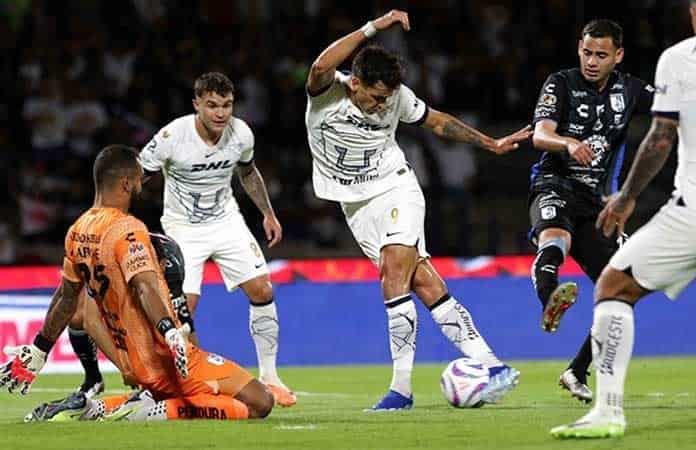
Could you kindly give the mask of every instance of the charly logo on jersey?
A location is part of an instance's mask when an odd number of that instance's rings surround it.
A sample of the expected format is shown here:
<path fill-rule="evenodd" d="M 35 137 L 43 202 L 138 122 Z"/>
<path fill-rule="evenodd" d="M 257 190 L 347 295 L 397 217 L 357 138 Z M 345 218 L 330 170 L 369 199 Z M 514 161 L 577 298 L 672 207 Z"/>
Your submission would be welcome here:
<path fill-rule="evenodd" d="M 585 104 L 580 104 L 576 109 L 576 111 L 581 118 L 588 118 L 589 116 L 589 105 Z"/>
<path fill-rule="evenodd" d="M 591 163 L 591 166 L 596 166 L 600 164 L 602 160 L 604 155 L 609 147 L 609 143 L 606 137 L 601 135 L 596 134 L 591 136 L 584 140 L 584 141 L 594 153 L 594 157 Z"/>
<path fill-rule="evenodd" d="M 610 94 L 610 102 L 612 109 L 616 112 L 623 112 L 625 109 L 625 102 L 623 94 L 619 93 L 617 94 Z"/>
<path fill-rule="evenodd" d="M 588 96 L 588 94 L 586 91 L 578 90 L 571 90 L 571 95 L 575 98 L 583 98 Z"/>

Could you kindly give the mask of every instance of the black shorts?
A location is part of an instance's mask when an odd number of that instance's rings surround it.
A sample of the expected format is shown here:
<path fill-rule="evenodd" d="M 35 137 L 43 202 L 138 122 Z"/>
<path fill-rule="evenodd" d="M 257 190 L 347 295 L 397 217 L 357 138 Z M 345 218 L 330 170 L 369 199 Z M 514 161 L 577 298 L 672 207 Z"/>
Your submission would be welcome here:
<path fill-rule="evenodd" d="M 595 221 L 601 209 L 600 205 L 574 195 L 570 192 L 562 189 L 549 189 L 547 190 L 534 192 L 531 198 L 529 212 L 532 228 L 530 232 L 530 239 L 535 246 L 540 232 L 549 228 L 560 228 L 570 232 L 572 239 L 570 254 L 593 281 L 597 279 L 613 254 L 618 248 L 618 242 L 613 238 L 606 238 L 601 231 L 595 228 Z"/>

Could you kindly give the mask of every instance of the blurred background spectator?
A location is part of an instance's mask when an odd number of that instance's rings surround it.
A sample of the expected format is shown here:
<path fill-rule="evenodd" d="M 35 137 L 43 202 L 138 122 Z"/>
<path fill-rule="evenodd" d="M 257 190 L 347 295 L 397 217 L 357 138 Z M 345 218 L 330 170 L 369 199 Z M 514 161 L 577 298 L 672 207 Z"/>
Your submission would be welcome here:
<path fill-rule="evenodd" d="M 440 0 L 382 1 L 296 0 L 125 0 L 116 2 L 85 0 L 14 0 L 0 2 L 0 90 L 0 171 L 6 192 L 0 201 L 0 264 L 60 262 L 62 239 L 68 224 L 92 202 L 91 162 L 101 146 L 115 142 L 141 147 L 157 129 L 176 117 L 191 112 L 192 82 L 200 73 L 216 69 L 227 73 L 238 87 L 234 113 L 248 122 L 256 133 L 256 157 L 285 230 L 285 242 L 269 253 L 269 257 L 296 257 L 360 255 L 336 205 L 316 199 L 311 191 L 311 163 L 304 130 L 304 80 L 313 58 L 334 39 L 393 7 L 409 11 L 413 30 L 407 35 L 395 29 L 377 36 L 385 47 L 399 52 L 407 67 L 407 83 L 432 106 L 453 113 L 493 135 L 505 134 L 529 121 L 541 83 L 550 72 L 576 66 L 577 37 L 584 23 L 595 17 L 610 17 L 624 26 L 627 57 L 621 69 L 651 82 L 660 50 L 689 35 L 688 23 L 679 0 L 586 1 Z M 524 253 L 532 250 L 525 238 L 528 226 L 526 197 L 529 168 L 539 155 L 527 146 L 508 156 L 496 157 L 469 146 L 442 141 L 413 127 L 401 126 L 400 141 L 423 184 L 429 203 L 427 223 L 430 252 L 436 255 L 472 256 L 482 254 Z M 632 226 L 648 218 L 670 192 L 674 157 L 646 194 Z M 153 186 L 134 210 L 151 228 L 159 229 L 161 186 Z M 238 200 L 257 232 L 260 223 L 242 189 L 236 189 Z M 643 118 L 632 125 L 629 148 L 634 151 L 650 119 Z"/>

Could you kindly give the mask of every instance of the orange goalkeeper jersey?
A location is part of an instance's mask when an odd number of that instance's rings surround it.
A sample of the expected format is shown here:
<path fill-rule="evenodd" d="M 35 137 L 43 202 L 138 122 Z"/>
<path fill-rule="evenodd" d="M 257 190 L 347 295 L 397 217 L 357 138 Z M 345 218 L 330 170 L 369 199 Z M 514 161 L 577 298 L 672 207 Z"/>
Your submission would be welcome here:
<path fill-rule="evenodd" d="M 136 218 L 115 208 L 90 208 L 70 228 L 65 239 L 65 255 L 62 274 L 67 280 L 84 283 L 88 296 L 87 300 L 96 303 L 116 349 L 120 367 L 129 367 L 138 383 L 148 384 L 163 378 L 171 377 L 175 372 L 171 355 L 164 339 L 148 319 L 138 299 L 129 286 L 129 281 L 137 274 L 149 271 L 156 272 L 160 291 L 166 307 L 176 323 L 176 316 L 172 310 L 167 286 L 158 263 L 155 251 L 151 244 L 146 226 Z"/>

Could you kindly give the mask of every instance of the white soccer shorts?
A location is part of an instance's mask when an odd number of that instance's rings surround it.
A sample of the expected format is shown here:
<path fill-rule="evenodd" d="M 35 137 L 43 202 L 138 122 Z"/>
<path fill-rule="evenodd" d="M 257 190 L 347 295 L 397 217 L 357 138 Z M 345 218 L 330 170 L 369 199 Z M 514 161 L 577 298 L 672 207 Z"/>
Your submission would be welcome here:
<path fill-rule="evenodd" d="M 233 214 L 229 218 L 209 224 L 162 223 L 163 227 L 166 234 L 174 239 L 180 245 L 185 261 L 185 277 L 183 285 L 183 293 L 200 295 L 203 275 L 204 265 L 208 259 L 212 259 L 218 267 L 228 291 L 233 291 L 242 283 L 269 272 L 265 258 L 257 241 L 246 224 L 242 214 Z"/>
<path fill-rule="evenodd" d="M 406 183 L 393 188 L 368 200 L 356 202 L 346 202 L 341 205 L 349 227 L 355 239 L 365 255 L 378 266 L 382 247 L 392 244 L 399 244 L 407 246 L 415 246 L 420 257 L 426 258 L 430 256 L 426 249 L 424 228 L 425 212 L 425 199 L 414 172 L 410 171 L 408 176 L 412 178 Z"/>
<path fill-rule="evenodd" d="M 630 267 L 634 278 L 645 289 L 663 291 L 673 301 L 696 276 L 696 209 L 678 205 L 676 200 L 672 199 L 646 224 L 642 227 L 614 254 L 609 263 L 612 268 L 622 271 Z"/>

